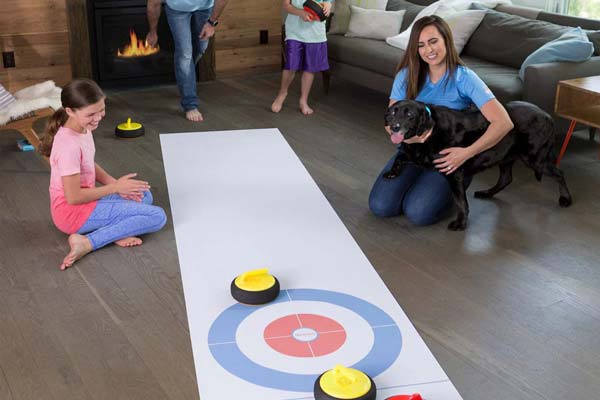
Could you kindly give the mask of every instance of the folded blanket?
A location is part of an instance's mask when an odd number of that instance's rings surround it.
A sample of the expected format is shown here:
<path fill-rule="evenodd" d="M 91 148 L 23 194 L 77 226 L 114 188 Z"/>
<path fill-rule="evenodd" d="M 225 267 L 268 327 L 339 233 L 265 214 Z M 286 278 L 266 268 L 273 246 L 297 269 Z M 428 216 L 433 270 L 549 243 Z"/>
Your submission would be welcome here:
<path fill-rule="evenodd" d="M 50 107 L 56 110 L 61 107 L 61 88 L 57 87 L 53 81 L 48 81 L 19 90 L 13 95 L 16 100 L 6 102 L 4 107 L 0 109 L 0 125 L 4 125 L 13 120 L 19 119 L 36 110 L 44 108 Z"/>

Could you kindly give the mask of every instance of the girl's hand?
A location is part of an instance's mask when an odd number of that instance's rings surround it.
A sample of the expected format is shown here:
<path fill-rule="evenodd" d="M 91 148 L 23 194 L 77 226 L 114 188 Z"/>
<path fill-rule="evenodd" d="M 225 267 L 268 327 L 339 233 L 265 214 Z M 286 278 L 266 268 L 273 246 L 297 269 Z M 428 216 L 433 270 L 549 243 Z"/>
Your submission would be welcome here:
<path fill-rule="evenodd" d="M 323 1 L 322 6 L 324 13 L 324 15 L 328 17 L 331 11 L 332 3 L 330 2 L 324 2 Z"/>
<path fill-rule="evenodd" d="M 470 151 L 468 148 L 458 147 L 452 147 L 440 151 L 440 154 L 445 156 L 438 159 L 435 159 L 434 162 L 439 170 L 447 175 L 452 173 L 471 157 Z"/>
<path fill-rule="evenodd" d="M 300 17 L 303 21 L 307 22 L 311 22 L 312 21 L 312 17 L 310 13 L 306 12 L 308 11 L 301 10 L 301 13 Z"/>
<path fill-rule="evenodd" d="M 126 200 L 130 200 L 138 202 L 141 202 L 144 196 L 143 193 L 141 194 L 123 195 L 119 195 L 122 196 L 120 197 Z"/>
<path fill-rule="evenodd" d="M 119 178 L 114 184 L 115 192 L 122 196 L 135 196 L 133 197 L 143 196 L 143 192 L 149 189 L 151 185 L 144 181 L 131 179 L 138 175 L 136 173 L 130 173 Z"/>

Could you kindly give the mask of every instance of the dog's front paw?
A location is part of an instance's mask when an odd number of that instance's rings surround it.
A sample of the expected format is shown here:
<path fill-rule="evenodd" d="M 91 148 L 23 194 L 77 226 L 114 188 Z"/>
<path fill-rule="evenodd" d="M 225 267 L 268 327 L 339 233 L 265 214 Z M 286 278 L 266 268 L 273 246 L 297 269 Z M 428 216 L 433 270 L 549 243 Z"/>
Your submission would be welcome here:
<path fill-rule="evenodd" d="M 398 177 L 398 175 L 395 171 L 391 170 L 384 174 L 383 177 L 388 180 L 390 180 L 394 179 Z"/>
<path fill-rule="evenodd" d="M 465 221 L 458 219 L 453 221 L 448 225 L 448 229 L 454 231 L 461 231 L 466 229 L 466 221 Z"/>
<path fill-rule="evenodd" d="M 559 205 L 562 207 L 569 207 L 572 203 L 572 198 L 570 197 L 560 196 L 559 201 Z"/>

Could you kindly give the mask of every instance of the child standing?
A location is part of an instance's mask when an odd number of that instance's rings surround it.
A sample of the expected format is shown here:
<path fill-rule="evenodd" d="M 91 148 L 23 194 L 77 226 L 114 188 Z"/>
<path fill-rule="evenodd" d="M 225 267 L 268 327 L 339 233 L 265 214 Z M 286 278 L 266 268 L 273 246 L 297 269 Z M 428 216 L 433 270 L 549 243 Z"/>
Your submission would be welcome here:
<path fill-rule="evenodd" d="M 283 69 L 280 90 L 270 109 L 276 113 L 280 111 L 287 96 L 288 89 L 294 78 L 296 71 L 303 71 L 301 79 L 301 95 L 299 103 L 301 112 L 305 115 L 311 115 L 313 111 L 308 104 L 308 97 L 314 78 L 314 73 L 329 70 L 327 47 L 327 43 L 325 21 L 315 21 L 311 19 L 311 15 L 303 9 L 304 0 L 283 0 L 282 8 L 287 14 L 285 25 L 285 61 Z M 331 8 L 331 0 L 315 0 L 321 4 L 325 15 L 329 15 Z"/>
<path fill-rule="evenodd" d="M 105 114 L 104 94 L 95 82 L 85 79 L 75 79 L 63 88 L 61 96 L 62 107 L 49 118 L 39 151 L 50 158 L 51 174 L 49 187 L 52 218 L 58 229 L 70 235 L 68 239 L 70 250 L 59 267 L 63 271 L 83 256 L 112 242 L 123 247 L 142 245 L 142 241 L 137 235 L 154 232 L 162 228 L 166 222 L 166 215 L 163 209 L 152 205 L 152 196 L 147 182 L 133 179 L 137 173 L 131 173 L 116 179 L 94 162 L 95 148 L 92 134 Z M 96 181 L 102 185 L 96 188 Z"/>

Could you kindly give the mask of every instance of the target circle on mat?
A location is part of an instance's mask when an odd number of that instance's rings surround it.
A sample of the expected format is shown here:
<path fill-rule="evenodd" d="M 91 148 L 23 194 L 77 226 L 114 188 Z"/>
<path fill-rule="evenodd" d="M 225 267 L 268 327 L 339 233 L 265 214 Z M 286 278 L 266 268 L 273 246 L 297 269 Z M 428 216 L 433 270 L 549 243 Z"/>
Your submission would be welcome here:
<path fill-rule="evenodd" d="M 300 368 L 295 373 L 263 360 L 257 362 L 253 355 L 248 354 L 246 345 L 240 346 L 238 332 L 241 326 L 249 326 L 248 322 L 258 310 L 257 316 L 272 306 L 279 314 L 266 322 L 263 315 L 260 332 L 264 348 L 285 359 L 314 360 L 322 357 L 335 357 L 338 353 L 342 354 L 350 346 L 354 327 L 360 330 L 367 330 L 371 340 L 366 341 L 368 348 L 360 351 L 361 358 L 349 367 L 363 371 L 372 377 L 376 377 L 392 365 L 399 355 L 402 345 L 402 335 L 394 320 L 380 308 L 360 298 L 343 293 L 318 289 L 290 289 L 281 291 L 280 295 L 274 302 L 258 307 L 236 304 L 226 309 L 217 317 L 209 329 L 208 340 L 209 349 L 216 361 L 228 372 L 240 378 L 257 385 L 283 390 L 301 392 L 312 392 L 315 380 L 324 371 L 320 369 L 307 373 Z M 286 303 L 290 306 L 298 305 L 301 309 L 308 304 L 320 304 L 322 310 L 331 310 L 329 315 L 324 315 L 313 308 L 304 312 L 285 312 Z M 363 322 L 350 326 L 347 322 L 353 318 Z M 287 341 L 286 345 L 277 344 L 276 341 Z M 346 316 L 338 321 L 337 314 Z M 324 340 L 326 335 L 333 335 Z M 335 312 L 336 308 L 343 312 Z"/>

